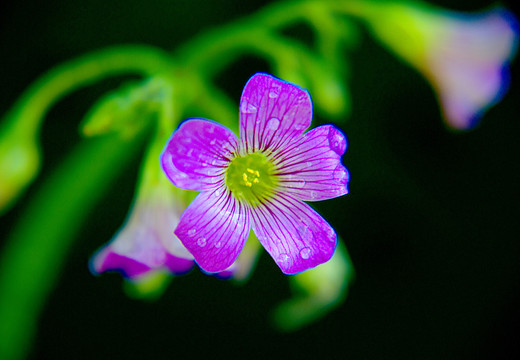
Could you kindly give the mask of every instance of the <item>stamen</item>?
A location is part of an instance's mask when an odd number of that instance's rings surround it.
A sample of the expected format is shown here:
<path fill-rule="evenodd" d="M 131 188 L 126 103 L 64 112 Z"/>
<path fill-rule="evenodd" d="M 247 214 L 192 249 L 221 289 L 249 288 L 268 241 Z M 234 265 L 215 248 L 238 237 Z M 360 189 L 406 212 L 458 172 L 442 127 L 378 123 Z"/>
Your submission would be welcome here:
<path fill-rule="evenodd" d="M 237 199 L 243 200 L 254 206 L 258 205 L 273 195 L 277 184 L 277 180 L 274 174 L 274 165 L 263 153 L 254 153 L 239 157 L 234 158 L 229 165 L 226 174 L 226 185 Z"/>

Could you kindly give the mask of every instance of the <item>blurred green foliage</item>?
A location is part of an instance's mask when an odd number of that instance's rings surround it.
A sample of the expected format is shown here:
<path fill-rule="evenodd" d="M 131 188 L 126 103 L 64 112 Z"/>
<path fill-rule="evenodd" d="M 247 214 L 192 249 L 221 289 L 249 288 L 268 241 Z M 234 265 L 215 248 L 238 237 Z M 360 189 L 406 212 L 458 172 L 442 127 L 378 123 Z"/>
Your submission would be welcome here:
<path fill-rule="evenodd" d="M 301 1 L 275 2 L 260 10 L 260 2 L 153 1 L 147 4 L 135 0 L 117 5 L 94 0 L 84 3 L 11 4 L 3 16 L 0 45 L 5 50 L 1 109 L 6 112 L 0 124 L 0 207 L 13 209 L 2 218 L 2 247 L 0 262 L 0 358 L 72 358 L 147 357 L 154 347 L 164 349 L 153 358 L 203 356 L 202 342 L 215 353 L 245 352 L 261 346 L 260 356 L 325 356 L 421 358 L 426 352 L 437 358 L 473 358 L 482 356 L 495 339 L 505 348 L 513 343 L 494 338 L 493 327 L 503 332 L 514 326 L 509 314 L 518 295 L 518 245 L 511 233 L 518 213 L 505 211 L 518 201 L 518 176 L 515 110 L 518 91 L 513 89 L 502 110 L 497 109 L 478 132 L 458 136 L 444 132 L 437 120 L 441 117 L 423 80 L 396 63 L 367 37 L 358 20 L 337 9 L 342 4 L 354 5 L 360 1 Z M 351 256 L 341 244 L 333 261 L 314 270 L 290 278 L 291 289 L 263 259 L 248 286 L 233 288 L 196 274 L 177 279 L 168 290 L 160 286 L 171 279 L 156 275 L 158 283 L 126 284 L 127 293 L 134 297 L 158 289 L 163 298 L 152 305 L 133 302 L 121 295 L 115 276 L 94 280 L 87 271 L 86 258 L 118 229 L 129 203 L 143 141 L 154 141 L 171 132 L 184 117 L 205 116 L 232 126 L 237 123 L 236 103 L 245 79 L 257 71 L 267 71 L 309 89 L 315 105 L 317 123 L 335 120 L 351 140 L 345 162 L 353 175 L 349 197 L 315 205 L 347 242 Z M 300 329 L 330 311 L 331 317 L 293 335 L 272 332 L 265 318 L 274 307 L 274 320 L 282 330 Z M 353 274 L 352 257 L 356 266 L 358 290 L 347 306 L 341 307 Z M 484 2 L 446 4 L 464 11 L 490 5 Z M 42 168 L 41 183 L 30 185 Z M 36 346 L 31 355 L 31 340 L 37 331 Z M 154 46 L 117 46 L 136 42 Z M 13 149 L 22 149 L 20 157 L 12 157 Z M 77 125 L 85 139 L 75 137 Z M 176 49 L 169 54 L 159 48 Z M 36 81 L 32 79 L 52 68 Z M 276 351 L 274 343 L 286 349 Z"/>

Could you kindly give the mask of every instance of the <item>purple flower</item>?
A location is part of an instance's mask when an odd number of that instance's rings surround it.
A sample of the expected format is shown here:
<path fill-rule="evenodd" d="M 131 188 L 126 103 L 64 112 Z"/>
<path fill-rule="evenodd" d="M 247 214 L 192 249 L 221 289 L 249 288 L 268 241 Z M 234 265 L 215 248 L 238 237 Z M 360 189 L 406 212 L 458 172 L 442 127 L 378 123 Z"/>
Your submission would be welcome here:
<path fill-rule="evenodd" d="M 312 120 L 312 105 L 307 91 L 266 74 L 256 74 L 247 83 L 242 94 L 240 106 L 240 140 L 233 132 L 217 123 L 203 119 L 193 119 L 186 121 L 174 132 L 161 156 L 162 167 L 169 178 L 177 187 L 201 192 L 183 213 L 175 233 L 184 245 L 193 255 L 199 266 L 207 272 L 220 272 L 230 267 L 241 251 L 252 227 L 260 242 L 285 274 L 294 274 L 328 261 L 333 255 L 337 240 L 335 232 L 325 220 L 303 201 L 316 201 L 330 199 L 347 193 L 348 173 L 340 160 L 346 149 L 346 139 L 334 126 L 321 126 L 305 133 Z"/>
<path fill-rule="evenodd" d="M 99 251 L 92 259 L 91 268 L 94 273 L 101 273 L 107 271 L 117 271 L 131 279 L 135 279 L 154 270 L 164 269 L 175 274 L 186 272 L 192 268 L 194 263 L 192 255 L 188 252 L 173 233 L 175 226 L 178 222 L 181 213 L 184 208 L 170 187 L 164 184 L 150 188 L 146 188 L 138 197 L 134 205 L 128 221 L 110 243 Z"/>

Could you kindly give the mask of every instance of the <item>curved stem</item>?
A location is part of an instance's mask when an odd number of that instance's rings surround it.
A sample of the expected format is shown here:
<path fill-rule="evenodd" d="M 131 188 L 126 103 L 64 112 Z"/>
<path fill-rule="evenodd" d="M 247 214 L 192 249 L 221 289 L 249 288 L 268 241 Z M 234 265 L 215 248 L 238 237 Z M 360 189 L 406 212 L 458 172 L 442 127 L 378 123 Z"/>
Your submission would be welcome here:
<path fill-rule="evenodd" d="M 330 10 L 338 13 L 357 16 L 363 13 L 363 4 L 358 0 L 343 0 L 339 1 L 329 0 L 316 0 L 298 1 L 291 1 L 272 4 L 252 16 L 237 21 L 212 32 L 204 33 L 178 49 L 175 54 L 183 66 L 210 77 L 228 63 L 238 53 L 249 49 L 262 55 L 263 51 L 259 48 L 256 39 L 259 34 L 285 27 L 302 20 L 312 23 L 316 7 L 326 7 Z"/>
<path fill-rule="evenodd" d="M 114 135 L 83 141 L 67 158 L 64 162 L 44 183 L 32 198 L 25 212 L 14 227 L 0 255 L 0 320 L 0 356 L 4 359 L 22 359 L 28 350 L 29 342 L 36 330 L 38 316 L 50 291 L 53 287 L 63 266 L 66 254 L 85 219 L 116 179 L 118 174 L 141 146 L 136 146 L 142 137 L 127 139 Z M 56 201 L 61 198 L 67 198 L 57 206 Z"/>
<path fill-rule="evenodd" d="M 51 106 L 65 95 L 76 89 L 89 85 L 106 77 L 127 73 L 136 73 L 144 76 L 148 76 L 156 73 L 172 65 L 168 54 L 152 47 L 140 46 L 118 46 L 92 53 L 61 65 L 49 71 L 29 87 L 5 116 L 7 122 L 6 126 L 14 126 L 17 130 L 36 136 L 39 130 L 42 118 Z"/>

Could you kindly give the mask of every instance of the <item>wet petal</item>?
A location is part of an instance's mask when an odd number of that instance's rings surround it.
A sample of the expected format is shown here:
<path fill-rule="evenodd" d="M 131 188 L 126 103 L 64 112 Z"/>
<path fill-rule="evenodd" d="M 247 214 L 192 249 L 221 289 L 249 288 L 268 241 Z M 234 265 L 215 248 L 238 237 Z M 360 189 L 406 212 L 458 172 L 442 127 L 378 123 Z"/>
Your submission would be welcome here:
<path fill-rule="evenodd" d="M 289 196 L 283 194 L 279 194 L 266 204 L 258 205 L 252 212 L 252 224 L 253 230 L 261 243 L 285 274 L 294 274 L 312 268 L 329 260 L 333 255 L 337 240 L 336 234 L 330 225 L 317 213 L 306 204 Z"/>
<path fill-rule="evenodd" d="M 341 163 L 341 157 L 345 153 L 347 145 L 346 138 L 339 130 L 332 126 L 326 125 L 314 129 L 306 133 L 301 139 L 275 154 L 272 159 L 275 165 L 282 192 L 290 194 L 298 199 L 308 201 L 316 201 L 334 198 L 348 193 L 348 187 L 349 175 L 347 170 Z"/>
<path fill-rule="evenodd" d="M 312 118 L 312 106 L 309 93 L 299 87 L 266 74 L 257 74 L 249 79 L 242 94 L 240 105 L 240 138 L 242 151 L 249 153 L 275 149 L 291 142 L 294 137 L 301 134 L 310 126 Z"/>
<path fill-rule="evenodd" d="M 175 233 L 184 245 L 191 253 L 200 267 L 207 272 L 219 272 L 228 269 L 236 259 L 242 249 L 250 231 L 250 211 L 247 205 L 240 202 L 226 190 L 219 195 L 212 192 L 203 192 L 199 194 L 182 215 L 180 222 Z"/>
<path fill-rule="evenodd" d="M 191 119 L 181 124 L 178 130 L 173 133 L 161 155 L 161 162 L 163 169 L 170 180 L 178 187 L 189 190 L 195 190 L 199 191 L 217 188 L 223 180 L 226 166 L 236 151 L 237 145 L 237 139 L 233 132 L 220 124 L 205 119 Z"/>

